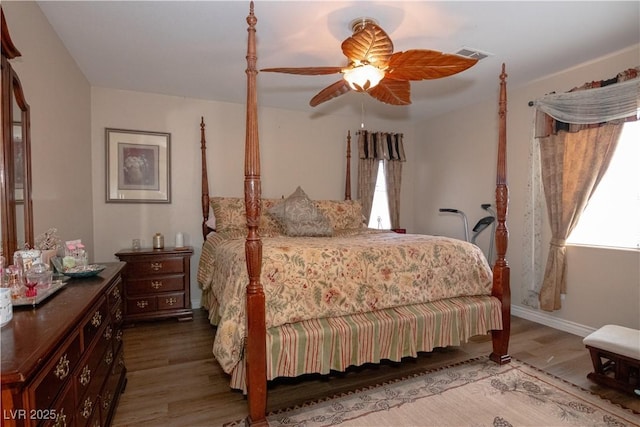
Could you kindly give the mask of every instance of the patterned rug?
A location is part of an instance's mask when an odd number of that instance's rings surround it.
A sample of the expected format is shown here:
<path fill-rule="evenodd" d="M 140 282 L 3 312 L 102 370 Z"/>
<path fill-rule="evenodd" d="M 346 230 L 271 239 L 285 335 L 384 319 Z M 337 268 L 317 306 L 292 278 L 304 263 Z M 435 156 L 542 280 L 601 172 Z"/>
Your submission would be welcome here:
<path fill-rule="evenodd" d="M 509 364 L 500 366 L 483 357 L 460 364 L 323 401 L 298 407 L 284 412 L 270 414 L 267 418 L 270 427 L 291 426 L 313 427 L 338 425 L 343 426 L 471 426 L 475 427 L 486 426 L 640 426 L 640 415 L 623 408 L 557 378 L 515 360 Z"/>

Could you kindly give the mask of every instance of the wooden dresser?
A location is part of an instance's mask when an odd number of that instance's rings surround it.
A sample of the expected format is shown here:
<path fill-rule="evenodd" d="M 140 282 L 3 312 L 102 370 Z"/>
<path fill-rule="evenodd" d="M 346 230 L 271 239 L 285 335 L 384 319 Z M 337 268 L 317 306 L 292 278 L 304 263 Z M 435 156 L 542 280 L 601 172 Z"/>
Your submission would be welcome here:
<path fill-rule="evenodd" d="M 180 248 L 122 250 L 115 254 L 118 259 L 127 263 L 123 273 L 125 303 L 125 324 L 131 324 L 138 320 L 151 320 L 172 317 L 176 317 L 180 320 L 191 320 L 193 317 L 190 298 L 190 259 L 194 250 L 190 247 Z"/>
<path fill-rule="evenodd" d="M 126 384 L 126 372 L 123 353 L 123 291 L 121 272 L 125 263 L 106 263 L 107 268 L 95 277 L 70 279 L 63 288 L 36 307 L 14 307 L 13 319 L 1 329 L 2 426 L 106 426 L 110 424 L 120 396 Z"/>

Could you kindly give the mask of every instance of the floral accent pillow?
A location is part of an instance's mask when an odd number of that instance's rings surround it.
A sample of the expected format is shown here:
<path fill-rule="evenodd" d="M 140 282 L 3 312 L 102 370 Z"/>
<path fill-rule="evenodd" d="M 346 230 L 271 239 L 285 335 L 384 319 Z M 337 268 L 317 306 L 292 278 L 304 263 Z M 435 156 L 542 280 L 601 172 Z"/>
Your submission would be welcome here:
<path fill-rule="evenodd" d="M 308 197 L 301 187 L 297 187 L 297 189 L 289 196 L 276 205 L 268 209 L 268 213 L 278 220 L 284 231 L 287 236 L 305 236 L 309 237 L 318 236 L 331 236 L 333 233 L 333 227 L 331 223 Z"/>
<path fill-rule="evenodd" d="M 210 204 L 213 210 L 213 218 L 208 219 L 213 222 L 216 232 L 235 232 L 239 230 L 246 231 L 247 226 L 246 221 L 246 214 L 244 198 L 228 197 L 211 197 Z M 270 216 L 265 214 L 265 211 L 281 201 L 280 199 L 262 199 L 261 215 L 259 227 L 260 232 L 262 236 L 282 235 L 282 229 L 276 220 Z"/>
<path fill-rule="evenodd" d="M 362 203 L 358 200 L 315 200 L 314 204 L 329 220 L 335 230 L 346 230 L 366 228 L 365 223 L 365 218 L 362 212 Z"/>

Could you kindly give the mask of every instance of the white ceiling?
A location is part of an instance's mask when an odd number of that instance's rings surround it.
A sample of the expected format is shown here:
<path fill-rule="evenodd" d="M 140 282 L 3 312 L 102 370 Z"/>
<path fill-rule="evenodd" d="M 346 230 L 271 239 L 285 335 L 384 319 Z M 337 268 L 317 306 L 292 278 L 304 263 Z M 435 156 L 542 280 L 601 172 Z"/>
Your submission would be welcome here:
<path fill-rule="evenodd" d="M 311 114 L 361 114 L 415 120 L 434 116 L 496 95 L 501 64 L 506 62 L 509 86 L 513 87 L 640 43 L 640 2 L 636 1 L 544 1 L 470 1 L 258 1 L 254 4 L 257 20 L 258 68 L 347 65 L 339 44 L 352 33 L 348 24 L 358 17 L 373 17 L 390 36 L 396 51 L 418 48 L 454 53 L 464 47 L 492 54 L 470 69 L 452 77 L 411 83 L 413 104 L 401 107 L 385 105 L 368 96 L 351 92 L 312 109 L 307 103 L 318 91 L 339 79 L 341 75 L 305 76 L 263 73 L 258 76 L 259 105 L 305 111 Z M 90 83 L 95 86 L 239 103 L 245 103 L 245 80 L 248 1 L 38 1 L 40 7 Z"/>

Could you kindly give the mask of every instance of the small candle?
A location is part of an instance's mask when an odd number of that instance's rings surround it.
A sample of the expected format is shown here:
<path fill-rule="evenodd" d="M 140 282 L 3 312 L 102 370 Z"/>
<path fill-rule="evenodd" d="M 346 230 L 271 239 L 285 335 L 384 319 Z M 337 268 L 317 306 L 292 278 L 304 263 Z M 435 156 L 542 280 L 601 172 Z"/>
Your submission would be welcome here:
<path fill-rule="evenodd" d="M 176 232 L 175 242 L 175 246 L 179 248 L 183 247 L 184 245 L 184 241 L 183 234 L 182 232 L 178 232 L 177 234 Z"/>

